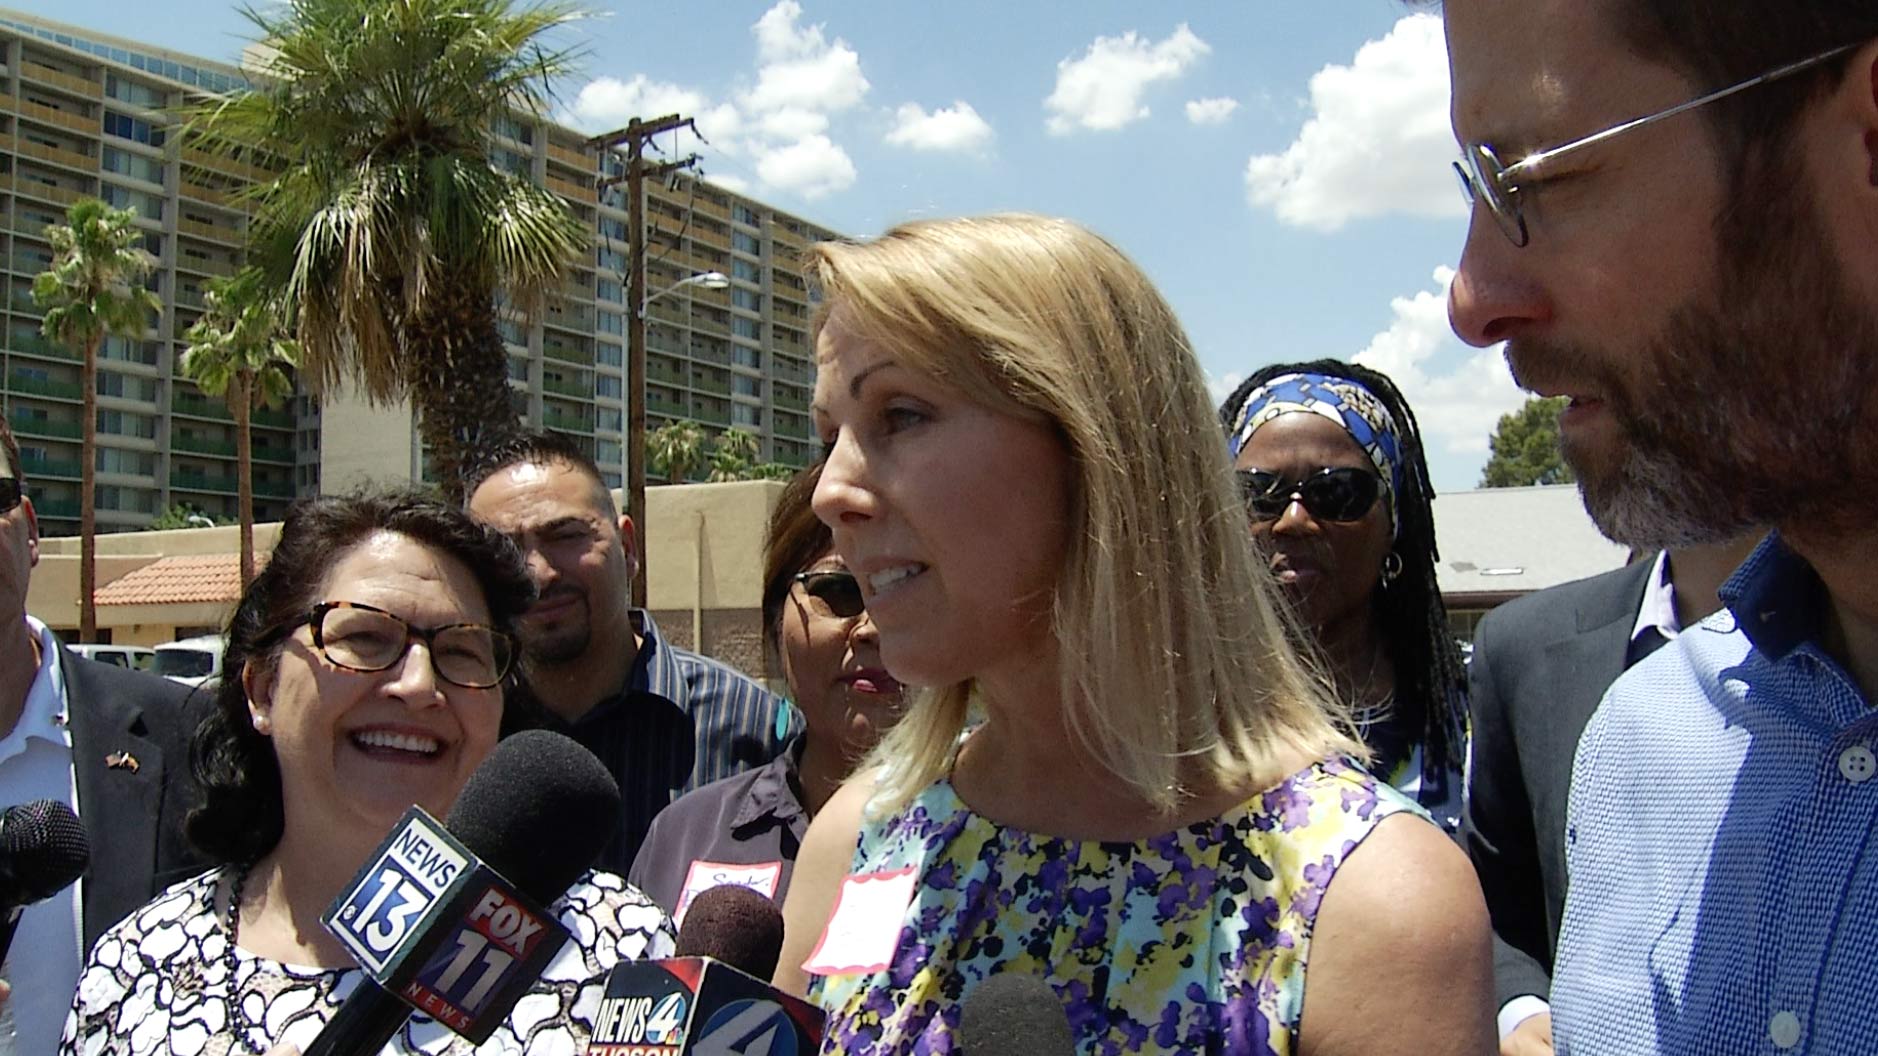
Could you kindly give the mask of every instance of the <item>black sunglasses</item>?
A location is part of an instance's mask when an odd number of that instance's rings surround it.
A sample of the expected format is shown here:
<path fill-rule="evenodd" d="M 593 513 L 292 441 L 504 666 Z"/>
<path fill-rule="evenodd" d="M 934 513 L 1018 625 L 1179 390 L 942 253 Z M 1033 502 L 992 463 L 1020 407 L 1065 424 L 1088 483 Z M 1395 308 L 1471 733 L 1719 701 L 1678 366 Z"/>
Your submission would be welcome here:
<path fill-rule="evenodd" d="M 858 618 L 865 610 L 865 604 L 856 577 L 849 571 L 810 571 L 796 574 L 793 578 L 815 602 L 831 616 L 843 619 Z"/>
<path fill-rule="evenodd" d="M 1326 468 L 1295 482 L 1287 481 L 1277 473 L 1256 469 L 1235 471 L 1249 514 L 1258 522 L 1278 519 L 1294 500 L 1299 501 L 1313 517 L 1334 522 L 1358 521 L 1369 512 L 1382 494 L 1382 480 L 1375 472 L 1355 467 Z"/>
<path fill-rule="evenodd" d="M 0 515 L 10 512 L 20 504 L 25 491 L 17 477 L 0 477 Z"/>

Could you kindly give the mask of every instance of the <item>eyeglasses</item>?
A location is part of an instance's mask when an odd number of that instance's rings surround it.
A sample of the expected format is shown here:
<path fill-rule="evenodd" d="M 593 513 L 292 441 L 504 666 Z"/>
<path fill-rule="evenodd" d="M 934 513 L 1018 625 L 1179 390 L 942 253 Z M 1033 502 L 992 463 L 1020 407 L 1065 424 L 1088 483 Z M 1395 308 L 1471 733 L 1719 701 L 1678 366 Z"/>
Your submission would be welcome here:
<path fill-rule="evenodd" d="M 20 505 L 25 490 L 17 477 L 0 477 L 0 516 L 8 513 Z"/>
<path fill-rule="evenodd" d="M 835 618 L 851 619 L 864 614 L 865 604 L 856 577 L 849 571 L 810 571 L 796 574 L 793 578 L 804 590 L 821 614 Z"/>
<path fill-rule="evenodd" d="M 1277 520 L 1294 500 L 1300 502 L 1313 517 L 1334 522 L 1349 522 L 1361 519 L 1375 504 L 1382 492 L 1382 479 L 1374 472 L 1354 467 L 1325 468 L 1296 482 L 1289 482 L 1276 473 L 1256 469 L 1236 471 L 1247 509 L 1255 521 Z"/>
<path fill-rule="evenodd" d="M 467 688 L 490 688 L 500 683 L 510 669 L 515 652 L 513 639 L 501 631 L 480 624 L 462 623 L 427 629 L 415 628 L 397 616 L 366 604 L 329 600 L 314 607 L 303 622 L 312 629 L 313 646 L 330 664 L 351 671 L 365 673 L 387 670 L 406 656 L 413 641 L 424 641 L 433 670 L 442 680 Z"/>
<path fill-rule="evenodd" d="M 1525 247 L 1530 239 L 1523 211 L 1521 179 L 1534 173 L 1538 167 L 1569 153 L 1714 102 L 1759 85 L 1778 80 L 1832 60 L 1864 45 L 1860 42 L 1836 47 L 1826 52 L 1776 68 L 1749 79 L 1653 114 L 1635 118 L 1574 141 L 1532 153 L 1509 165 L 1502 162 L 1493 149 L 1483 142 L 1464 147 L 1462 160 L 1452 163 L 1470 208 L 1483 201 L 1501 229 L 1516 247 Z"/>

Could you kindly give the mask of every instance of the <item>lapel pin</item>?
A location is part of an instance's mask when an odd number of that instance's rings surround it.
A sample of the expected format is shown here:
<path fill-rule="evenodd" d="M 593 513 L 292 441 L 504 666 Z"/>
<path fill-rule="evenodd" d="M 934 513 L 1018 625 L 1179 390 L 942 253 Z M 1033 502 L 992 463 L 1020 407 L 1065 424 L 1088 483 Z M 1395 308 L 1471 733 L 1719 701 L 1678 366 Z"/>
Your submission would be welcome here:
<path fill-rule="evenodd" d="M 120 751 L 108 754 L 105 761 L 108 769 L 124 769 L 135 775 L 140 769 L 140 765 L 137 759 L 127 752 Z"/>

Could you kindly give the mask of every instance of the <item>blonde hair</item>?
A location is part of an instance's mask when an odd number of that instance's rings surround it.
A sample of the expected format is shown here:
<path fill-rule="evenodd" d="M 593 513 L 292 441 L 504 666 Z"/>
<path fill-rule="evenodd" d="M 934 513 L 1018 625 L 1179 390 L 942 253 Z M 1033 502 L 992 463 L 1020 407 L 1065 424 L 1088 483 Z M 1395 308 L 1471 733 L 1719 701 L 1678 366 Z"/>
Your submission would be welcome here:
<path fill-rule="evenodd" d="M 1155 807 L 1172 811 L 1190 791 L 1183 778 L 1197 762 L 1200 777 L 1222 788 L 1283 776 L 1278 767 L 1288 755 L 1365 754 L 1326 684 L 1295 651 L 1275 588 L 1256 561 L 1201 369 L 1170 308 L 1134 263 L 1108 242 L 1072 222 L 1028 214 L 906 223 L 867 243 L 823 242 L 808 250 L 807 273 L 824 297 L 815 333 L 837 309 L 844 329 L 890 348 L 899 363 L 940 380 L 993 410 L 1052 423 L 1063 435 L 1072 463 L 1072 529 L 1051 606 L 1066 726 L 1093 758 Z M 945 772 L 972 705 L 974 685 L 971 680 L 922 692 L 870 761 L 882 774 L 875 807 L 895 811 Z"/>

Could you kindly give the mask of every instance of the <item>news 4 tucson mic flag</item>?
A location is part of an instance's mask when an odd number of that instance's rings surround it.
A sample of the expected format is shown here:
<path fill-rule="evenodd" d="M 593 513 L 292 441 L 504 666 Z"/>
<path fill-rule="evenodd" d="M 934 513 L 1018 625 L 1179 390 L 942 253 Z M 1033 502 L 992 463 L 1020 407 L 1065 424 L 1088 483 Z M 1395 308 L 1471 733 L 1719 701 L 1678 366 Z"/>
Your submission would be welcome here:
<path fill-rule="evenodd" d="M 478 859 L 423 809 L 413 806 L 347 889 L 330 906 L 322 920 L 376 983 L 474 1043 L 483 1043 L 568 939 L 568 932 L 555 918 Z"/>
<path fill-rule="evenodd" d="M 681 957 L 648 962 L 623 962 L 611 969 L 586 1056 L 703 1056 L 709 1054 L 748 1056 L 811 1056 L 820 1046 L 824 1017 L 821 1010 L 731 966 L 708 957 Z"/>

